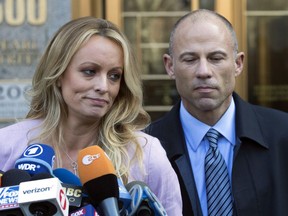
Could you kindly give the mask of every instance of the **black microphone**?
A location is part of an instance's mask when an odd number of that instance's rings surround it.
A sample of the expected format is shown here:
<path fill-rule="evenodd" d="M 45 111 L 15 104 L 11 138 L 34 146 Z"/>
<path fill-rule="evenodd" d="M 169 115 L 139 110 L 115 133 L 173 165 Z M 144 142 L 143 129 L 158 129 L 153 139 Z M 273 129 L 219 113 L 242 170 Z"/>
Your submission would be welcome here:
<path fill-rule="evenodd" d="M 132 198 L 131 204 L 128 213 L 129 211 L 129 216 L 135 215 L 136 216 L 167 216 L 167 212 L 166 211 L 156 196 L 144 182 L 138 181 L 134 181 L 127 184 L 126 187 L 130 194 Z"/>
<path fill-rule="evenodd" d="M 53 178 L 55 176 L 50 175 L 52 174 L 46 173 L 38 173 L 34 175 L 30 178 L 30 181 L 38 180 L 45 179 Z"/>
<path fill-rule="evenodd" d="M 92 204 L 98 212 L 98 206 L 100 215 L 102 211 L 104 216 L 119 216 L 119 209 L 118 205 L 119 195 L 119 188 L 116 173 L 112 163 L 104 151 L 98 146 L 90 146 L 80 151 L 78 157 L 79 177 L 91 200 Z"/>
<path fill-rule="evenodd" d="M 12 169 L 7 171 L 2 175 L 1 182 L 1 186 L 4 187 L 19 185 L 22 182 L 29 181 L 31 179 L 31 175 L 25 171 L 17 169 Z"/>
<path fill-rule="evenodd" d="M 29 181 L 31 177 L 28 173 L 22 170 L 15 169 L 11 169 L 2 174 L 1 181 L 2 181 L 0 191 L 0 215 L 3 216 L 23 216 L 23 214 L 19 206 L 18 199 L 19 188 L 19 184 L 22 182 Z"/>

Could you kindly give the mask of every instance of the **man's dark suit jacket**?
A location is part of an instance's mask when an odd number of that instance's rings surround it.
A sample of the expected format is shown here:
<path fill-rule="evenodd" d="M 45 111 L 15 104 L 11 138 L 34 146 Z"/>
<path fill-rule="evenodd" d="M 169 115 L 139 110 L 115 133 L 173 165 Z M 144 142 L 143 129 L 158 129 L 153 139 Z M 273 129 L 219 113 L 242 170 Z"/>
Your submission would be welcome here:
<path fill-rule="evenodd" d="M 281 216 L 288 215 L 288 113 L 283 112 L 250 104 L 244 101 L 235 93 L 232 94 L 236 105 L 236 135 L 238 140 L 234 152 L 234 159 L 232 173 L 232 191 L 234 199 L 234 215 L 242 216 Z M 202 213 L 193 175 L 198 170 L 192 170 L 185 142 L 184 134 L 179 117 L 180 101 L 162 118 L 152 123 L 146 130 L 146 132 L 158 138 L 161 142 L 167 153 L 169 159 L 178 176 L 181 188 L 183 203 L 183 216 L 201 216 Z M 197 131 L 191 131 L 191 133 L 197 133 Z"/>

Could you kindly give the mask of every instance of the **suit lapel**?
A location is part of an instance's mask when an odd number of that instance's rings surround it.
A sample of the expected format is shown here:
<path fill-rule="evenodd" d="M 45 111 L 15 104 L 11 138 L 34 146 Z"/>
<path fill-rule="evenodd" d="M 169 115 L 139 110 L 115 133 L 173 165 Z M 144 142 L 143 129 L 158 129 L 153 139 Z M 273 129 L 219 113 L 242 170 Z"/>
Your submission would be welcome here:
<path fill-rule="evenodd" d="M 191 166 L 185 139 L 184 134 L 180 120 L 179 116 L 180 102 L 173 107 L 170 113 L 166 117 L 166 123 L 162 126 L 166 128 L 162 130 L 166 132 L 166 139 L 171 144 L 166 147 L 167 154 L 170 161 L 173 160 L 174 165 L 178 171 L 184 184 L 187 191 L 190 202 L 192 206 L 193 212 L 194 215 L 201 216 L 202 212 L 194 178 L 192 170 L 192 166 Z"/>
<path fill-rule="evenodd" d="M 178 158 L 175 162 L 183 181 L 187 190 L 190 201 L 190 202 L 192 205 L 192 207 L 194 215 L 202 215 L 202 212 L 195 183 L 193 174 L 189 159 L 184 154 Z"/>

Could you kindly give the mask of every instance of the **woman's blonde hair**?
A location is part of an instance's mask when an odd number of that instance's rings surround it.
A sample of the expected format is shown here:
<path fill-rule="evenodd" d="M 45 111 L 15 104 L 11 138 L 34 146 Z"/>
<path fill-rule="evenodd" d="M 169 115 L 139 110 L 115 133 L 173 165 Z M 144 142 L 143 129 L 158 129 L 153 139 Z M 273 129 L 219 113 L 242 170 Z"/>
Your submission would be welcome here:
<path fill-rule="evenodd" d="M 84 17 L 69 22 L 60 28 L 49 43 L 39 63 L 32 81 L 31 100 L 31 106 L 26 118 L 33 119 L 43 119 L 41 126 L 41 133 L 34 139 L 41 140 L 52 140 L 52 144 L 55 150 L 56 154 L 60 155 L 59 145 L 64 145 L 61 122 L 67 118 L 67 108 L 57 84 L 58 80 L 65 71 L 72 58 L 82 45 L 95 35 L 99 35 L 114 41 L 122 47 L 124 55 L 124 77 L 121 81 L 120 91 L 111 109 L 103 118 L 100 123 L 98 138 L 95 143 L 104 149 L 109 156 L 113 163 L 117 172 L 126 181 L 129 174 L 129 163 L 130 159 L 125 145 L 135 144 L 136 154 L 138 161 L 142 160 L 142 152 L 135 135 L 134 131 L 144 129 L 150 121 L 150 117 L 144 110 L 142 106 L 143 100 L 142 86 L 140 74 L 137 61 L 129 42 L 124 34 L 112 23 L 103 19 L 91 17 Z M 58 162 L 57 166 L 61 166 L 61 157 L 58 156 Z"/>

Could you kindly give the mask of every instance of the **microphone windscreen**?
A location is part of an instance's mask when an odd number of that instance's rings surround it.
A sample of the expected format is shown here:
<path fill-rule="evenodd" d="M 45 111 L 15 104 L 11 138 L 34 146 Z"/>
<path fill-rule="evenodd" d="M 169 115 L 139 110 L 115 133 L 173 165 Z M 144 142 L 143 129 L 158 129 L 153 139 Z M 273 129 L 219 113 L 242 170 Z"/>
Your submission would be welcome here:
<path fill-rule="evenodd" d="M 96 205 L 100 205 L 98 204 L 107 198 L 115 197 L 113 198 L 119 199 L 119 190 L 117 181 L 117 177 L 113 174 L 108 174 L 91 180 L 87 182 L 83 185 L 88 195 L 95 204 Z"/>
<path fill-rule="evenodd" d="M 80 179 L 83 185 L 84 184 L 91 180 L 105 175 L 110 174 L 116 175 L 116 173 L 112 163 L 107 155 L 104 151 L 103 149 L 98 146 L 90 146 L 80 151 L 78 157 L 78 169 Z"/>
<path fill-rule="evenodd" d="M 152 210 L 151 212 L 155 213 L 152 215 L 161 216 L 167 216 L 167 213 L 160 201 L 157 197 L 150 189 L 146 183 L 139 181 L 134 181 L 129 183 L 125 186 L 131 195 L 132 199 L 131 206 L 130 205 L 132 214 L 133 213 L 135 212 L 139 213 L 137 215 L 141 213 L 151 215 L 148 210 Z"/>
<path fill-rule="evenodd" d="M 130 194 L 124 185 L 121 179 L 119 178 L 117 178 L 118 182 L 119 192 L 119 200 L 118 204 L 120 211 L 120 213 L 124 212 L 129 206 L 131 202 L 132 198 Z"/>
<path fill-rule="evenodd" d="M 34 175 L 38 173 L 44 173 L 42 172 L 51 173 L 52 175 L 52 170 L 54 165 L 55 155 L 54 149 L 51 146 L 44 144 L 35 143 L 28 146 L 25 150 L 21 156 L 15 163 L 15 168 L 19 169 L 24 170 L 33 176 Z"/>
<path fill-rule="evenodd" d="M 71 184 L 77 186 L 82 186 L 82 184 L 79 178 L 80 177 L 78 177 L 70 171 L 64 168 L 58 168 L 53 170 L 53 175 L 59 179 L 62 183 Z"/>
<path fill-rule="evenodd" d="M 55 177 L 48 173 L 39 173 L 35 174 L 35 175 L 31 177 L 30 181 L 39 180 L 44 179 L 53 178 Z"/>
<path fill-rule="evenodd" d="M 95 203 L 97 205 L 102 201 L 107 198 L 114 197 L 118 199 L 119 197 L 119 193 L 118 182 L 115 170 L 112 163 L 109 158 L 103 150 L 98 146 L 90 146 L 80 151 L 78 157 L 78 170 L 80 179 L 89 196 Z"/>
<path fill-rule="evenodd" d="M 6 187 L 11 186 L 18 185 L 22 182 L 25 182 L 30 180 L 31 179 L 31 175 L 25 171 L 17 169 L 12 169 L 7 171 L 3 174 L 3 175 L 1 179 L 1 187 Z"/>

